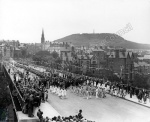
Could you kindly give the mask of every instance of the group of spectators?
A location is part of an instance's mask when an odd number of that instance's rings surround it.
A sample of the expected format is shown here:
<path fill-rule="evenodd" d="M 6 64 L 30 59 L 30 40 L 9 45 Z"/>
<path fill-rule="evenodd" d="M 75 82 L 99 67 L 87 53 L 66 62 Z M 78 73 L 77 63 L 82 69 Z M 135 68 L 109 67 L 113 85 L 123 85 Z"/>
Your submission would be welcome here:
<path fill-rule="evenodd" d="M 72 92 L 80 96 L 86 97 L 88 99 L 94 96 L 97 98 L 104 98 L 106 97 L 106 93 L 113 95 L 111 96 L 116 96 L 124 98 L 128 94 L 129 94 L 131 99 L 133 95 L 136 95 L 138 99 L 139 102 L 142 102 L 142 99 L 146 105 L 147 99 L 148 97 L 150 101 L 150 95 L 149 91 L 128 85 L 115 82 L 114 83 L 110 82 L 107 80 L 97 78 L 93 78 L 81 75 L 77 75 L 72 73 L 64 72 L 57 70 L 58 71 L 52 69 L 47 72 L 49 73 L 41 72 L 32 68 L 27 65 L 23 65 L 21 64 L 16 66 L 25 69 L 25 72 L 22 72 L 18 71 L 14 72 L 14 81 L 24 99 L 25 102 L 23 108 L 23 112 L 27 114 L 28 114 L 29 118 L 33 116 L 33 111 L 34 107 L 39 107 L 41 103 L 42 102 L 47 101 L 48 97 L 48 88 L 49 90 L 49 87 L 51 92 L 56 94 L 61 98 L 66 97 L 66 92 L 68 88 L 70 88 Z M 77 120 L 80 119 L 76 116 L 71 116 L 67 117 L 54 117 L 50 119 L 48 117 L 44 119 L 44 118 L 41 120 L 47 122 L 51 121 L 64 122 L 62 121 L 68 122 L 72 122 L 77 121 L 82 122 L 86 121 L 90 122 L 87 120 L 83 119 Z M 33 75 L 29 72 L 36 74 L 34 77 L 30 77 Z M 18 77 L 19 75 L 19 78 L 15 78 Z M 10 70 L 9 68 L 8 71 Z"/>
<path fill-rule="evenodd" d="M 73 86 L 74 90 L 74 93 L 78 95 L 78 94 L 82 96 L 87 96 L 87 99 L 91 97 L 91 95 L 97 96 L 95 97 L 97 98 L 102 97 L 102 98 L 106 96 L 105 94 L 106 92 L 114 96 L 125 98 L 127 94 L 129 94 L 131 99 L 132 97 L 132 96 L 136 95 L 138 102 L 146 104 L 149 98 L 149 103 L 150 101 L 150 91 L 149 91 L 145 89 L 140 89 L 136 87 L 127 84 L 123 84 L 119 82 L 110 82 L 107 80 L 91 77 L 87 77 L 87 76 L 72 74 L 74 73 L 64 72 L 62 74 L 62 71 L 56 70 L 58 71 L 54 73 L 53 69 L 51 70 L 50 68 L 49 73 L 50 71 L 52 75 L 53 73 L 52 80 L 52 85 L 59 87 L 60 84 L 64 84 L 66 89 L 71 86 Z M 88 85 L 89 88 L 85 87 L 85 84 Z M 87 90 L 85 89 L 89 89 L 90 90 Z M 86 91 L 88 92 L 83 92 Z"/>
<path fill-rule="evenodd" d="M 22 107 L 22 111 L 24 114 L 28 114 L 28 117 L 32 117 L 34 116 L 33 113 L 34 108 L 39 107 L 41 103 L 47 101 L 48 97 L 48 91 L 44 85 L 44 83 L 42 79 L 35 75 L 30 73 L 29 71 L 23 70 L 19 70 L 18 66 L 17 68 L 13 66 L 9 65 L 8 70 L 8 74 L 9 72 L 12 76 L 13 74 L 13 81 L 15 85 L 18 90 L 18 91 L 21 96 L 23 104 L 21 107 Z"/>
<path fill-rule="evenodd" d="M 14 67 L 10 66 L 8 69 L 8 72 L 12 74 L 10 75 L 13 75 L 14 82 L 18 89 L 21 95 L 24 100 L 25 101 L 23 106 L 22 111 L 24 114 L 28 114 L 29 117 L 33 117 L 33 110 L 35 107 L 39 107 L 41 103 L 42 102 L 46 101 L 48 97 L 48 90 L 46 89 L 50 88 L 52 93 L 58 94 L 59 98 L 60 97 L 66 97 L 65 90 L 71 86 L 69 85 L 73 85 L 73 81 L 68 81 L 67 79 L 71 78 L 70 76 L 66 75 L 60 76 L 56 73 L 51 73 L 47 75 L 44 74 L 42 78 L 41 76 L 39 77 L 38 75 L 39 73 L 40 72 L 31 70 L 34 74 L 30 73 L 31 68 L 28 69 L 26 66 L 20 65 L 16 65 L 16 67 L 12 66 Z M 82 110 L 80 110 L 78 115 L 66 117 L 59 117 L 61 116 L 51 118 L 45 117 L 47 118 L 43 118 L 42 114 L 44 113 L 39 109 L 37 113 L 37 115 L 39 118 L 40 122 L 49 122 L 53 121 L 62 122 L 92 122 L 82 117 Z M 19 70 L 18 70 L 20 67 L 21 66 L 21 68 L 25 69 L 23 72 Z M 59 89 L 62 93 L 60 96 L 59 95 Z M 82 80 L 81 78 L 79 81 Z M 37 75 L 34 75 L 35 73 Z M 63 91 L 60 90 L 62 89 Z M 77 85 L 76 83 L 75 85 Z"/>
<path fill-rule="evenodd" d="M 82 116 L 82 110 L 79 110 L 79 113 L 77 115 L 73 116 L 71 116 L 71 115 L 67 117 L 55 116 L 52 118 L 47 118 L 49 117 L 44 118 L 43 116 L 43 112 L 39 109 L 37 113 L 37 115 L 39 118 L 40 122 L 93 122 L 95 121 L 91 121 L 86 119 Z"/>

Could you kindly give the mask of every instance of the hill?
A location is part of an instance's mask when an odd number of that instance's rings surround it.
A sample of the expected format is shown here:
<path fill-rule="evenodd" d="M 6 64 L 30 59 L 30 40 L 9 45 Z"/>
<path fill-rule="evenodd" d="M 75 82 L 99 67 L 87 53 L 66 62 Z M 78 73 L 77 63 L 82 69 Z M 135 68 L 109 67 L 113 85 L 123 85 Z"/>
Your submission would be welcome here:
<path fill-rule="evenodd" d="M 150 44 L 142 44 L 133 42 L 126 40 L 123 38 L 115 34 L 107 33 L 93 34 L 95 33 L 89 34 L 86 33 L 82 34 L 73 34 L 57 40 L 54 41 L 57 42 L 69 42 L 67 43 L 71 42 L 73 45 L 78 46 L 91 46 L 93 45 L 106 46 L 121 47 L 131 49 L 150 49 Z"/>

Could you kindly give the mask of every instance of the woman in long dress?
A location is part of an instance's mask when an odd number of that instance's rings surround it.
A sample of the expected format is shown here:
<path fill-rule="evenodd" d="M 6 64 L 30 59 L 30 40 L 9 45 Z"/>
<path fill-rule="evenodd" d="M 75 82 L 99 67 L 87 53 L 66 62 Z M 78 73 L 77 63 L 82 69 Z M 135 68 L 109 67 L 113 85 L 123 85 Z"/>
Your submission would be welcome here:
<path fill-rule="evenodd" d="M 117 96 L 117 92 L 118 92 L 116 88 L 115 87 L 115 92 L 114 90 L 115 96 Z"/>
<path fill-rule="evenodd" d="M 89 86 L 86 86 L 86 98 L 89 99 Z"/>
<path fill-rule="evenodd" d="M 98 95 L 99 89 L 100 88 L 96 87 L 96 98 L 98 98 Z"/>
<path fill-rule="evenodd" d="M 64 97 L 66 100 L 67 96 L 67 91 L 64 87 Z"/>
<path fill-rule="evenodd" d="M 61 92 L 61 98 L 64 99 L 64 87 Z"/>

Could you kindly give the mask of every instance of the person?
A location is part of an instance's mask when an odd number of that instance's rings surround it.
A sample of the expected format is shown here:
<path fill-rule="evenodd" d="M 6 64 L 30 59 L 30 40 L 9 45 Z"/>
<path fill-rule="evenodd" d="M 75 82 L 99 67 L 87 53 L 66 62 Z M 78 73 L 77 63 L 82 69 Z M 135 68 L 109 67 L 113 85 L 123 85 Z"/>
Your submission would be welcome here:
<path fill-rule="evenodd" d="M 115 92 L 114 93 L 116 97 L 117 95 L 117 88 L 115 88 Z"/>
<path fill-rule="evenodd" d="M 132 98 L 133 92 L 133 90 L 131 86 L 130 88 L 130 92 L 129 90 L 130 94 L 130 98 Z"/>
<path fill-rule="evenodd" d="M 106 92 L 105 88 L 102 89 L 103 93 L 103 98 L 107 97 L 106 96 Z"/>
<path fill-rule="evenodd" d="M 60 88 L 56 87 L 56 93 L 54 94 L 58 95 L 59 89 Z"/>
<path fill-rule="evenodd" d="M 98 96 L 100 99 L 102 96 L 102 88 L 99 87 Z"/>
<path fill-rule="evenodd" d="M 110 93 L 110 85 L 107 85 L 106 88 L 106 92 L 109 93 Z"/>
<path fill-rule="evenodd" d="M 37 114 L 37 115 L 40 121 L 41 122 L 43 121 L 43 113 L 39 108 Z"/>
<path fill-rule="evenodd" d="M 81 119 L 83 118 L 82 114 L 82 110 L 80 108 L 78 115 L 77 114 L 78 119 L 82 120 Z"/>
<path fill-rule="evenodd" d="M 27 104 L 26 102 L 23 106 L 22 112 L 25 114 L 27 114 L 28 111 L 27 108 L 28 107 Z"/>
<path fill-rule="evenodd" d="M 44 96 L 45 96 L 44 92 L 45 94 L 44 90 L 45 91 L 43 87 L 41 90 L 41 94 L 42 102 L 45 102 Z"/>
<path fill-rule="evenodd" d="M 89 93 L 89 97 L 91 100 L 92 96 L 92 89 L 91 84 L 88 89 Z"/>
<path fill-rule="evenodd" d="M 110 92 L 111 96 L 115 95 L 114 94 L 114 89 L 112 88 L 111 87 Z"/>
<path fill-rule="evenodd" d="M 64 87 L 64 98 L 67 98 L 67 91 Z"/>
<path fill-rule="evenodd" d="M 59 98 L 62 99 L 63 93 L 63 89 L 61 87 L 59 93 Z"/>
<path fill-rule="evenodd" d="M 99 87 L 97 87 L 96 90 L 96 98 L 98 98 Z"/>
<path fill-rule="evenodd" d="M 60 98 L 64 99 L 64 88 L 62 88 L 61 95 L 62 97 Z"/>
<path fill-rule="evenodd" d="M 48 90 L 45 90 L 45 101 L 49 100 L 48 99 Z"/>
<path fill-rule="evenodd" d="M 144 104 L 146 104 L 147 98 L 147 94 L 145 93 L 144 92 L 143 97 Z"/>
<path fill-rule="evenodd" d="M 89 98 L 89 86 L 86 86 L 86 94 L 88 100 Z"/>
<path fill-rule="evenodd" d="M 141 104 L 142 100 L 142 92 L 143 91 L 139 90 L 138 97 L 138 102 L 140 102 Z"/>
<path fill-rule="evenodd" d="M 33 107 L 34 103 L 33 96 L 32 93 L 29 97 L 28 104 L 28 117 L 34 117 L 33 112 Z"/>
<path fill-rule="evenodd" d="M 123 92 L 123 98 L 125 98 L 125 97 L 127 93 L 126 94 L 126 89 L 124 87 Z"/>
<path fill-rule="evenodd" d="M 45 122 L 49 122 L 50 119 L 47 117 L 45 118 Z"/>
<path fill-rule="evenodd" d="M 37 107 L 39 107 L 41 103 L 41 100 L 40 93 L 37 93 L 35 98 L 36 104 L 37 102 Z"/>

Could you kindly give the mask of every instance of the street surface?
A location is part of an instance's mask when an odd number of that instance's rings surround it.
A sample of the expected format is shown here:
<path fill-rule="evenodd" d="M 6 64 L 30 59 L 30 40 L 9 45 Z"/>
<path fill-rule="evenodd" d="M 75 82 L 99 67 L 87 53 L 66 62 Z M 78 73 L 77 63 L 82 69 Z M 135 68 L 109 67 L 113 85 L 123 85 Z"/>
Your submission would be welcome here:
<path fill-rule="evenodd" d="M 82 109 L 84 118 L 88 119 L 89 120 L 93 120 L 97 122 L 150 122 L 150 108 L 144 107 L 140 105 L 115 97 L 113 97 L 109 95 L 108 94 L 106 98 L 95 99 L 95 97 L 92 97 L 94 98 L 88 100 L 74 94 L 69 91 L 67 91 L 67 99 L 58 99 L 60 98 L 56 95 L 51 93 L 49 93 L 49 98 L 48 100 L 51 105 L 57 110 L 60 115 L 65 116 L 76 115 L 80 109 Z"/>

